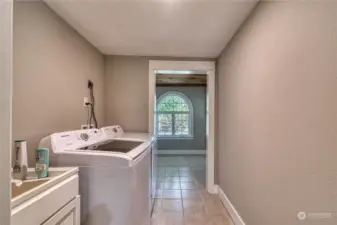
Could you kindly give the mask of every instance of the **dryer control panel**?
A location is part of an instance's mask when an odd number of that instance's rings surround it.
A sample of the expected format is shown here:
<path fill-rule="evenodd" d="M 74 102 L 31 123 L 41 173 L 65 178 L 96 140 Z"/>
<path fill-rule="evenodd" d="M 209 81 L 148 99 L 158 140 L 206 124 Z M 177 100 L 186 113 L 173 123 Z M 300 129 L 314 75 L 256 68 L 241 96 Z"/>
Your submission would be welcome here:
<path fill-rule="evenodd" d="M 117 125 L 113 125 L 115 126 L 111 126 L 103 127 L 100 129 L 103 134 L 107 138 L 118 138 L 123 136 L 124 134 L 124 132 L 121 126 Z"/>
<path fill-rule="evenodd" d="M 56 133 L 52 135 L 52 141 L 53 149 L 57 151 L 58 151 L 65 149 L 69 149 L 67 150 L 82 148 L 86 146 L 92 145 L 98 142 L 103 141 L 104 136 L 101 131 L 102 130 L 96 129 L 89 129 L 85 130 L 79 130 Z"/>

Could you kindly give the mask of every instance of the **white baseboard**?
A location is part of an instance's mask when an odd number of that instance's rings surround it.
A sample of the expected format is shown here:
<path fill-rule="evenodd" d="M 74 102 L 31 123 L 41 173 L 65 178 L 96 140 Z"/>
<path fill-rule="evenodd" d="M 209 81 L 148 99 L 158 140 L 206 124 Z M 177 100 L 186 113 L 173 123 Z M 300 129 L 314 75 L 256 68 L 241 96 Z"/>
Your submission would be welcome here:
<path fill-rule="evenodd" d="M 218 194 L 218 189 L 219 191 L 218 185 L 214 184 L 215 185 L 210 185 L 210 187 L 207 187 L 207 191 L 212 194 Z"/>
<path fill-rule="evenodd" d="M 206 150 L 158 150 L 155 152 L 159 155 L 206 155 Z"/>
<path fill-rule="evenodd" d="M 224 205 L 232 219 L 235 225 L 245 225 L 245 224 L 243 220 L 228 198 L 220 187 L 218 185 L 218 195 L 220 199 Z"/>

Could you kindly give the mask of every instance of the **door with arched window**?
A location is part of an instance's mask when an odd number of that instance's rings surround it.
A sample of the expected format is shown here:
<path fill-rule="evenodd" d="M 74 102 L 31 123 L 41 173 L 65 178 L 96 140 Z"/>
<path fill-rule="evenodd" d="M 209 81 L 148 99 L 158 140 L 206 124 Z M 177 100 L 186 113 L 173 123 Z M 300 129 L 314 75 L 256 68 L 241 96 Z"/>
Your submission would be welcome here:
<path fill-rule="evenodd" d="M 157 101 L 156 112 L 156 133 L 158 137 L 178 138 L 187 137 L 193 137 L 193 108 L 191 103 L 189 99 L 183 94 L 179 92 L 173 92 L 169 91 L 161 95 Z"/>

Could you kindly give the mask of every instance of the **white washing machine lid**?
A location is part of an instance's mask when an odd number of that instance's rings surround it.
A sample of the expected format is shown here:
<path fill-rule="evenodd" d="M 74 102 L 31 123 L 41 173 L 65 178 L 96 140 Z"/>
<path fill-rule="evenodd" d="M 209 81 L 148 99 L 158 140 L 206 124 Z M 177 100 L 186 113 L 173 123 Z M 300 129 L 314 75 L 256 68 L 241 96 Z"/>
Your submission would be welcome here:
<path fill-rule="evenodd" d="M 150 133 L 132 132 L 124 132 L 124 131 L 121 126 L 117 125 L 112 125 L 114 126 L 109 126 L 103 127 L 100 129 L 102 133 L 107 139 L 122 140 L 135 141 L 152 142 L 156 140 L 156 137 L 153 135 L 148 134 Z"/>
<path fill-rule="evenodd" d="M 131 161 L 134 160 L 144 152 L 151 144 L 148 138 L 145 134 L 135 135 L 122 132 L 117 137 L 109 138 L 104 133 L 101 129 L 90 129 L 86 130 L 79 130 L 69 131 L 57 133 L 52 134 L 42 139 L 38 147 L 48 147 L 55 154 L 65 154 L 94 156 L 98 156 L 115 157 Z M 98 146 L 111 141 L 118 141 L 137 142 L 138 144 L 128 151 L 123 152 L 104 149 L 99 150 Z"/>
<path fill-rule="evenodd" d="M 113 157 L 127 160 L 131 162 L 136 159 L 156 140 L 155 136 L 150 135 L 147 133 L 133 133 L 125 132 L 120 126 L 116 125 L 117 126 L 110 126 L 99 129 L 77 130 L 61 132 L 52 134 L 44 138 L 40 142 L 39 147 L 48 147 L 53 154 L 64 154 L 88 156 L 107 157 Z M 138 143 L 133 148 L 123 152 L 111 150 L 103 149 L 100 150 L 98 146 L 104 143 L 110 142 L 112 141 L 121 142 L 121 141 Z"/>
<path fill-rule="evenodd" d="M 119 138 L 117 139 L 109 139 L 89 145 L 88 145 L 75 149 L 77 151 L 81 151 L 84 155 L 84 153 L 95 154 L 102 154 L 108 156 L 121 157 L 127 159 L 134 160 L 144 152 L 151 144 L 151 142 L 136 140 L 134 140 Z M 67 151 L 73 151 L 72 149 L 68 149 Z"/>

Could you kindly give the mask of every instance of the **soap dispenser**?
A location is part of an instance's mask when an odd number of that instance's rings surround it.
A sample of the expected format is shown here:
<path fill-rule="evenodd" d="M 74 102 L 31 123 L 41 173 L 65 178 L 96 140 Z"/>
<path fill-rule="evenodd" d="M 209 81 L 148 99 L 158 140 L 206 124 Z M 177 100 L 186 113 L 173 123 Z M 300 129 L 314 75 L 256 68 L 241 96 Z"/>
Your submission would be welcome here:
<path fill-rule="evenodd" d="M 49 169 L 49 149 L 47 148 L 37 148 L 36 151 L 36 165 L 35 170 L 38 178 L 44 178 L 48 177 Z"/>
<path fill-rule="evenodd" d="M 25 180 L 27 176 L 28 165 L 27 152 L 27 145 L 25 140 L 16 140 L 15 142 L 14 140 L 15 156 L 15 164 L 13 168 L 13 178 L 19 180 Z"/>

